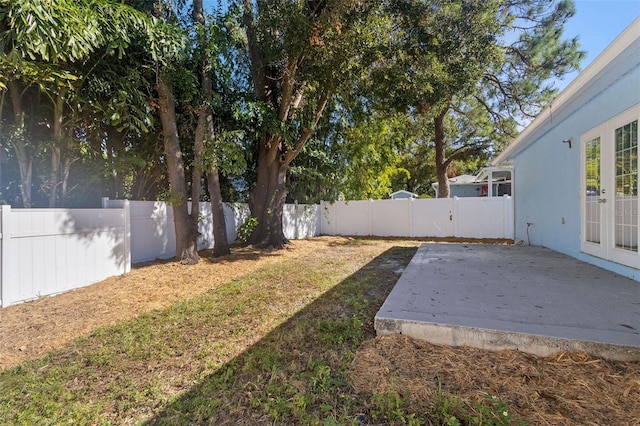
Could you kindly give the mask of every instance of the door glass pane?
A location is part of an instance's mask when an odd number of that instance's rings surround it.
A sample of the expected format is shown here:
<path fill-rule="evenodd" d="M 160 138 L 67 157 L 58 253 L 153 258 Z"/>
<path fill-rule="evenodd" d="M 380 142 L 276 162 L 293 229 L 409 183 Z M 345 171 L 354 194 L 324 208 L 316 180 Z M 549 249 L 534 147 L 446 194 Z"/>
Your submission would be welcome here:
<path fill-rule="evenodd" d="M 594 243 L 600 243 L 600 206 L 598 201 L 600 196 L 601 185 L 600 174 L 600 138 L 596 138 L 586 143 L 586 199 L 585 210 L 586 214 L 585 219 L 585 240 Z"/>
<path fill-rule="evenodd" d="M 616 145 L 616 175 L 615 179 L 616 185 L 614 212 L 615 246 L 620 249 L 637 252 L 638 248 L 638 161 L 638 120 L 632 122 L 615 130 Z"/>

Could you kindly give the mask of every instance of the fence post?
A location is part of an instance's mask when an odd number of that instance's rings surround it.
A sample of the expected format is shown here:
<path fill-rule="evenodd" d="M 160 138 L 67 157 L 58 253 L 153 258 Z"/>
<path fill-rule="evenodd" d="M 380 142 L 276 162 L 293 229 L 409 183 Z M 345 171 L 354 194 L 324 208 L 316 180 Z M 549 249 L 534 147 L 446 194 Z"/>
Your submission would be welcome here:
<path fill-rule="evenodd" d="M 408 213 L 409 237 L 413 237 L 414 236 L 413 223 L 413 216 L 414 198 L 409 196 L 408 201 Z"/>
<path fill-rule="evenodd" d="M 341 201 L 335 200 L 332 204 L 326 201 L 321 201 L 321 234 L 328 235 L 338 235 L 337 220 L 338 215 L 337 212 L 339 204 L 343 202 Z"/>
<path fill-rule="evenodd" d="M 105 209 L 109 208 L 109 197 L 102 197 L 101 200 L 102 208 Z"/>
<path fill-rule="evenodd" d="M 450 213 L 451 217 L 450 217 L 452 224 L 453 229 L 452 229 L 454 238 L 455 237 L 459 237 L 458 232 L 459 227 L 458 226 L 458 222 L 460 214 L 459 209 L 459 204 L 458 197 L 456 196 L 451 199 L 451 208 Z"/>
<path fill-rule="evenodd" d="M 369 213 L 370 211 L 369 218 L 369 231 L 368 235 L 371 236 L 375 235 L 374 232 L 374 203 L 373 199 L 369 199 Z"/>
<path fill-rule="evenodd" d="M 503 195 L 503 216 L 504 220 L 503 231 L 503 238 L 513 239 L 514 236 L 513 229 L 514 228 L 513 221 L 513 204 L 512 197 L 508 195 Z"/>
<path fill-rule="evenodd" d="M 317 236 L 323 235 L 322 234 L 323 226 L 323 221 L 322 210 L 323 212 L 322 205 L 323 201 L 321 199 L 318 204 L 316 206 L 316 211 L 317 223 L 316 230 Z"/>
<path fill-rule="evenodd" d="M 7 300 L 8 295 L 6 289 L 10 284 L 11 271 L 10 270 L 12 262 L 9 261 L 8 256 L 11 251 L 10 245 L 11 245 L 10 225 L 11 205 L 0 205 L 0 308 L 10 305 L 11 300 Z"/>
<path fill-rule="evenodd" d="M 123 255 L 124 259 L 124 273 L 127 273 L 131 271 L 131 220 L 130 205 L 130 201 L 125 199 L 123 207 L 124 223 L 124 251 Z"/>

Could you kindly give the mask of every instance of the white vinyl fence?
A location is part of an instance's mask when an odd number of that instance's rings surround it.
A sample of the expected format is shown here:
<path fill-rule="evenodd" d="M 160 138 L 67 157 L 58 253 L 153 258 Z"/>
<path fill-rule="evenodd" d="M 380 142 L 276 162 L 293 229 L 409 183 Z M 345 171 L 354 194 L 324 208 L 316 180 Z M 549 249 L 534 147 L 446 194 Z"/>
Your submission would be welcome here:
<path fill-rule="evenodd" d="M 132 263 L 172 258 L 175 254 L 175 232 L 172 207 L 161 201 L 127 201 L 130 205 L 131 227 L 131 249 Z M 285 236 L 289 239 L 299 239 L 312 237 L 320 234 L 319 205 L 299 205 L 285 205 L 283 215 L 283 225 Z M 232 203 L 224 203 L 224 210 L 228 243 L 233 243 L 237 238 L 237 230 L 250 215 L 248 204 Z M 200 202 L 200 211 L 198 249 L 211 249 L 214 245 L 213 228 L 210 203 Z M 103 197 L 103 208 L 119 208 L 126 202 L 122 200 L 111 200 Z"/>
<path fill-rule="evenodd" d="M 0 206 L 0 307 L 85 286 L 129 271 L 132 263 L 171 258 L 175 253 L 175 238 L 172 208 L 163 202 L 112 200 L 104 198 L 103 209 L 13 209 L 9 206 Z M 354 201 L 329 203 L 323 202 L 319 205 L 286 205 L 283 214 L 284 235 L 291 240 L 321 235 L 425 237 L 513 238 L 512 197 L 506 197 L 400 200 Z M 235 241 L 237 229 L 250 214 L 246 204 L 225 204 L 225 217 L 229 242 Z M 212 248 L 214 242 L 209 203 L 201 203 L 199 249 Z"/>
<path fill-rule="evenodd" d="M 347 235 L 415 237 L 503 238 L 508 239 L 513 238 L 513 213 L 512 199 L 509 195 L 502 197 L 487 197 L 432 199 L 408 199 L 388 200 L 344 201 L 332 203 L 322 202 L 321 207 L 321 233 L 327 235 Z"/>
<path fill-rule="evenodd" d="M 130 270 L 131 260 L 129 241 L 129 215 L 127 203 L 121 209 L 14 209 L 5 205 L 0 206 L 0 307 L 26 300 L 62 292 L 100 281 L 110 276 L 123 274 Z"/>

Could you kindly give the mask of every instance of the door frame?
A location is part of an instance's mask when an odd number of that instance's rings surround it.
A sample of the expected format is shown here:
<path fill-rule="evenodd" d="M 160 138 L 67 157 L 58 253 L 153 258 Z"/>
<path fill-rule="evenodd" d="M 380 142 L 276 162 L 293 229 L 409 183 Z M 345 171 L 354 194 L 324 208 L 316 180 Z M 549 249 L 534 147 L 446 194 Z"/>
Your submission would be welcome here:
<path fill-rule="evenodd" d="M 580 237 L 581 251 L 588 254 L 625 265 L 638 268 L 640 264 L 640 252 L 616 248 L 615 233 L 616 216 L 621 212 L 616 211 L 616 188 L 615 175 L 616 147 L 615 130 L 637 120 L 640 124 L 640 103 L 581 135 L 580 140 L 580 189 L 581 233 Z M 587 218 L 586 144 L 596 139 L 600 137 L 600 187 L 604 193 L 599 195 L 599 203 L 600 233 L 600 243 L 591 242 L 586 240 L 587 232 L 586 216 Z M 640 238 L 640 219 L 638 212 L 640 197 L 636 197 L 635 222 L 638 226 L 636 238 Z M 636 164 L 636 170 L 640 169 L 640 164 Z"/>

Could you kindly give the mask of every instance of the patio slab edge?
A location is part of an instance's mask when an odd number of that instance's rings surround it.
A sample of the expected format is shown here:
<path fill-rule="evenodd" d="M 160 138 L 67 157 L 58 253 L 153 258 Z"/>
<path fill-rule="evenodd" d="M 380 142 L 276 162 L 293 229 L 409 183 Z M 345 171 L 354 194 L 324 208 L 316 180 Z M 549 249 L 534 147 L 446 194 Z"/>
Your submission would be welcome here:
<path fill-rule="evenodd" d="M 495 351 L 510 349 L 545 357 L 562 351 L 581 351 L 593 356 L 616 361 L 640 361 L 640 283 L 543 247 L 472 244 L 434 244 L 424 243 L 417 251 L 374 318 L 374 327 L 378 335 L 400 333 L 433 343 L 454 346 L 464 345 Z"/>
<path fill-rule="evenodd" d="M 378 336 L 397 334 L 405 335 L 439 345 L 446 345 L 454 347 L 467 346 L 491 351 L 514 350 L 538 356 L 545 357 L 562 352 L 575 351 L 582 351 L 592 356 L 612 361 L 631 362 L 640 361 L 640 348 L 633 346 L 629 346 L 545 336 L 507 331 L 443 324 L 412 320 L 388 318 L 376 316 L 374 322 L 374 326 Z"/>

